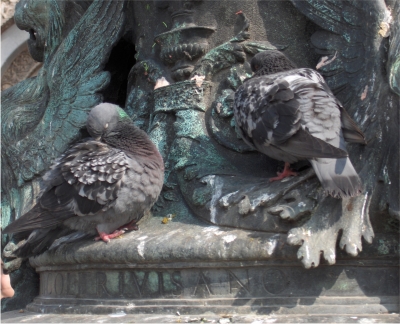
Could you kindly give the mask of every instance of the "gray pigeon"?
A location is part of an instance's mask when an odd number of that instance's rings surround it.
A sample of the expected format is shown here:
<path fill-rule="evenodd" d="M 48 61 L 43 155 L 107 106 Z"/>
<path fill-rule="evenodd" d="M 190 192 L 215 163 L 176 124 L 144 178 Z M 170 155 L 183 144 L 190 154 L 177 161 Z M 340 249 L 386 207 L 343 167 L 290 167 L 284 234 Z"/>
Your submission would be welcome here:
<path fill-rule="evenodd" d="M 349 158 L 345 146 L 345 141 L 356 143 L 366 144 L 364 135 L 333 94 L 321 75 L 314 70 L 306 68 L 297 69 L 294 64 L 279 51 L 273 50 L 259 53 L 252 58 L 251 66 L 255 74 L 242 85 L 235 93 L 234 113 L 237 125 L 245 142 L 257 150 L 275 159 L 285 161 L 284 171 L 270 181 L 278 180 L 296 174 L 290 170 L 289 165 L 300 160 L 309 159 L 326 193 L 336 198 L 346 197 L 359 195 L 362 190 L 362 183 Z"/>
<path fill-rule="evenodd" d="M 74 145 L 59 158 L 43 178 L 46 190 L 34 207 L 4 229 L 3 233 L 13 233 L 17 240 L 27 238 L 25 244 L 13 253 L 20 257 L 29 257 L 42 253 L 48 249 L 86 236 L 99 234 L 97 238 L 107 242 L 130 229 L 137 229 L 136 223 L 155 203 L 162 189 L 164 176 L 164 166 L 162 157 L 145 132 L 136 127 L 122 108 L 112 104 L 104 103 L 95 107 L 90 111 L 87 121 L 87 130 L 92 137 Z"/>

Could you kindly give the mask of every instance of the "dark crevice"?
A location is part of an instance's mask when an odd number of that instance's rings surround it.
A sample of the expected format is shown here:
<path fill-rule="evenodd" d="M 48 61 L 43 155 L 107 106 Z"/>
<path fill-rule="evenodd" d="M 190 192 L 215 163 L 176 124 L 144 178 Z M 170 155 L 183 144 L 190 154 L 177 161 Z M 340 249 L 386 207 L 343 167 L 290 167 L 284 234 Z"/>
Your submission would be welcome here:
<path fill-rule="evenodd" d="M 111 81 L 109 85 L 102 93 L 104 102 L 114 103 L 124 108 L 127 95 L 128 76 L 131 69 L 136 62 L 135 55 L 135 46 L 124 38 L 122 38 L 112 50 L 110 57 L 104 69 L 106 71 L 110 72 L 111 76 Z"/>

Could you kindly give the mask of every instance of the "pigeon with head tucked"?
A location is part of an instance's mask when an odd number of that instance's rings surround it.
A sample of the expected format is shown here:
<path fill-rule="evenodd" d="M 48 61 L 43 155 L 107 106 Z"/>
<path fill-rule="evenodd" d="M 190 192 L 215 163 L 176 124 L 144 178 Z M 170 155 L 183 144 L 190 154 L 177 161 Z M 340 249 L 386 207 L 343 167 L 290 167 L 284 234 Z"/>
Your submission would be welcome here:
<path fill-rule="evenodd" d="M 97 238 L 107 242 L 123 233 L 128 229 L 137 229 L 136 222 L 141 219 L 157 200 L 162 188 L 164 176 L 164 166 L 162 157 L 145 132 L 135 126 L 124 110 L 114 104 L 104 103 L 92 108 L 87 119 L 87 129 L 91 137 L 71 147 L 58 159 L 44 177 L 45 191 L 35 206 L 4 229 L 3 233 L 13 233 L 17 240 L 26 238 L 26 242 L 13 253 L 20 257 L 29 257 L 42 253 L 48 249 L 86 236 L 99 234 Z"/>
<path fill-rule="evenodd" d="M 360 194 L 362 190 L 362 183 L 349 158 L 345 146 L 345 141 L 362 144 L 366 144 L 364 135 L 333 94 L 321 75 L 314 70 L 306 68 L 297 69 L 295 65 L 281 52 L 274 50 L 257 53 L 250 62 L 254 75 L 238 88 L 235 94 L 234 113 L 237 125 L 245 142 L 259 151 L 275 159 L 285 161 L 284 171 L 271 181 L 282 179 L 295 173 L 290 170 L 289 165 L 299 160 L 308 159 L 311 163 L 326 193 L 337 198 L 355 196 Z"/>

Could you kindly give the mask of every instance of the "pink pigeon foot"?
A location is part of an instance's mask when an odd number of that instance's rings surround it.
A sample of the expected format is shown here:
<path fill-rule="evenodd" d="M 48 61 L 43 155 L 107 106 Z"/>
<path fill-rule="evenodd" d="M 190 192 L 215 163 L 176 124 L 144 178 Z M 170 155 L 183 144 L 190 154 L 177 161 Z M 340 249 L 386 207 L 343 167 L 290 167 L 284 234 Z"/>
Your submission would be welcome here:
<path fill-rule="evenodd" d="M 102 240 L 107 243 L 111 241 L 110 240 L 121 235 L 125 233 L 125 230 L 116 230 L 111 234 L 107 234 L 104 232 L 102 232 L 98 231 L 99 235 L 99 236 L 94 239 L 95 241 Z"/>
<path fill-rule="evenodd" d="M 136 220 L 132 220 L 131 222 L 118 228 L 118 230 L 126 230 L 124 231 L 138 230 L 139 228 L 137 224 L 136 225 Z"/>
<path fill-rule="evenodd" d="M 284 169 L 282 172 L 277 172 L 278 177 L 270 178 L 270 182 L 281 180 L 287 177 L 292 176 L 297 176 L 297 173 L 292 171 L 290 168 L 290 164 L 287 162 L 285 162 Z"/>

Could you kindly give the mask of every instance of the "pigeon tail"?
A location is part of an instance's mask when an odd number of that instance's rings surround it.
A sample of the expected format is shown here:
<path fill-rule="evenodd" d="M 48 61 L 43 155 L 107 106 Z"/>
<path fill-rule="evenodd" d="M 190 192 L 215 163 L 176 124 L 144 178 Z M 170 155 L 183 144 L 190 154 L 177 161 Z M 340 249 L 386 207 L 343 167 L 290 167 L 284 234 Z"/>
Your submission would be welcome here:
<path fill-rule="evenodd" d="M 34 208 L 25 214 L 20 217 L 10 224 L 3 230 L 3 234 L 20 233 L 25 233 L 30 232 L 36 229 L 55 226 L 59 224 L 59 220 L 46 211 L 41 209 L 40 204 L 36 204 Z"/>
<path fill-rule="evenodd" d="M 29 236 L 24 244 L 12 253 L 16 256 L 22 258 L 28 258 L 42 253 L 46 251 L 52 244 L 56 240 L 60 237 L 66 235 L 72 231 L 66 228 L 61 229 L 59 228 L 45 228 L 43 229 L 37 229 L 33 231 Z"/>
<path fill-rule="evenodd" d="M 76 231 L 68 235 L 63 236 L 55 240 L 54 241 L 51 245 L 49 249 L 50 250 L 54 249 L 60 246 L 60 245 L 75 242 L 92 236 L 94 236 L 85 232 L 80 231 Z"/>
<path fill-rule="evenodd" d="M 326 193 L 335 198 L 341 198 L 358 196 L 362 191 L 362 183 L 349 158 L 333 159 L 326 159 L 323 158 L 319 159 L 314 159 L 310 161 Z"/>

